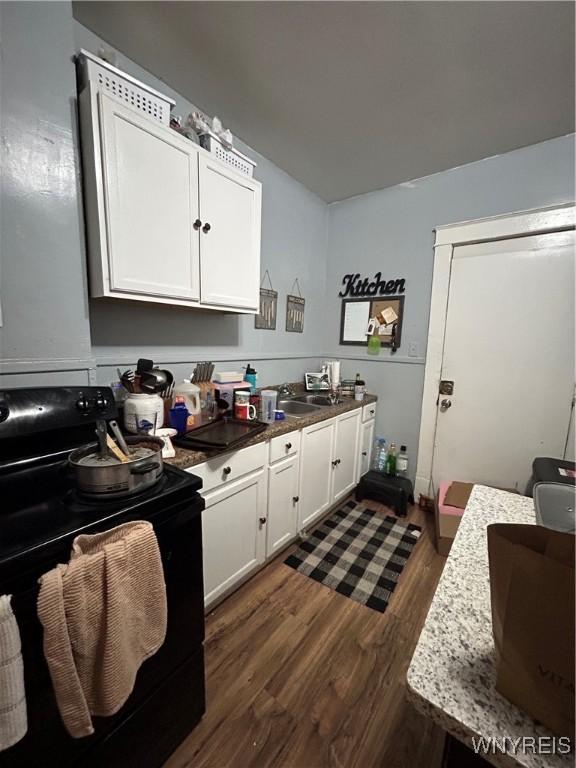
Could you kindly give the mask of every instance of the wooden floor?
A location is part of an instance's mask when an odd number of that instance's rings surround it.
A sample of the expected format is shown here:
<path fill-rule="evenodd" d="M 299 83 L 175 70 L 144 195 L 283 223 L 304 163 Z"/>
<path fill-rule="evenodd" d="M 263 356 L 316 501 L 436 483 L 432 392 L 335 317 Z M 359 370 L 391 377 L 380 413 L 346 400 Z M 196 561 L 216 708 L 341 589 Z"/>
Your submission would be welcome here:
<path fill-rule="evenodd" d="M 406 672 L 445 560 L 433 550 L 431 523 L 418 508 L 411 509 L 408 519 L 426 528 L 411 555 L 387 611 L 382 615 L 329 589 L 282 564 L 286 552 L 207 616 L 206 641 L 207 711 L 202 721 L 165 764 L 166 768 L 434 768 L 439 765 L 444 735 L 413 710 L 404 697 Z M 367 500 L 364 504 L 384 515 L 390 512 L 383 506 Z"/>

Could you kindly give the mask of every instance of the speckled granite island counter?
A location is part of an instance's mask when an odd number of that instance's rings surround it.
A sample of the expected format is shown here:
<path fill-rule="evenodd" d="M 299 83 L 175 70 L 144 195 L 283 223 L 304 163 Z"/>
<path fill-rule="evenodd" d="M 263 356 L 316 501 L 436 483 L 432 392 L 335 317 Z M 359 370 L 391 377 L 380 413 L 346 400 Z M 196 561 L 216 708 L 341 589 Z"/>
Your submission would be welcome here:
<path fill-rule="evenodd" d="M 258 434 L 253 438 L 233 448 L 222 451 L 215 451 L 208 453 L 201 451 L 195 451 L 175 446 L 176 457 L 165 460 L 182 469 L 187 469 L 219 454 L 237 450 L 269 440 L 280 435 L 307 427 L 315 423 L 332 418 L 349 411 L 361 408 L 377 401 L 377 396 L 367 394 L 361 402 L 353 399 L 345 399 L 337 405 L 323 407 L 316 412 L 297 418 L 290 418 L 270 424 L 265 431 Z"/>
<path fill-rule="evenodd" d="M 508 737 L 513 740 L 525 737 L 552 736 L 549 731 L 535 722 L 495 690 L 496 669 L 492 626 L 486 527 L 493 523 L 535 524 L 535 515 L 532 499 L 483 486 L 474 486 L 431 606 L 407 674 L 408 696 L 416 708 L 472 750 L 472 737 Z M 564 768 L 575 763 L 571 756 L 522 753 L 510 754 L 481 754 L 484 759 L 497 766 L 524 766 L 528 768 Z"/>

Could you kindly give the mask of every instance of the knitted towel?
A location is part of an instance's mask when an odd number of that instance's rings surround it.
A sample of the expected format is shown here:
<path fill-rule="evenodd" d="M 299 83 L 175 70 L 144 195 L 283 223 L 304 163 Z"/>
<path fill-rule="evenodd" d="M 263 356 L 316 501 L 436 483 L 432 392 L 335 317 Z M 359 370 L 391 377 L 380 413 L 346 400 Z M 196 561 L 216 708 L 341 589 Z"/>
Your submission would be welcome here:
<path fill-rule="evenodd" d="M 70 735 L 76 738 L 94 733 L 91 716 L 107 716 L 117 713 L 132 691 L 138 670 L 142 662 L 158 650 L 165 638 L 167 618 L 166 593 L 161 558 L 152 524 L 138 520 L 99 534 L 79 536 L 74 540 L 70 563 L 61 565 L 41 577 L 37 608 L 39 617 L 44 629 L 44 651 L 61 716 Z"/>
<path fill-rule="evenodd" d="M 20 635 L 17 623 L 10 604 L 11 596 L 4 595 L 0 597 L 0 751 L 9 748 L 23 738 L 27 731 L 27 717 Z"/>

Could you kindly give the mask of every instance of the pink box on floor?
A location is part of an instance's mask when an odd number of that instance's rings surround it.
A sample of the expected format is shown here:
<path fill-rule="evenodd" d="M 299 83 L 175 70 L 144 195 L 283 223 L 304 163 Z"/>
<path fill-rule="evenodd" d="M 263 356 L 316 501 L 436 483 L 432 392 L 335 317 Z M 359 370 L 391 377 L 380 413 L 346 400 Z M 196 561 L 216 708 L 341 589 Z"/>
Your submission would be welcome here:
<path fill-rule="evenodd" d="M 464 509 L 457 507 L 448 505 L 444 503 L 445 498 L 452 481 L 440 483 L 437 500 L 436 517 L 436 545 L 438 552 L 442 555 L 446 557 L 450 549 L 452 542 L 456 534 Z"/>

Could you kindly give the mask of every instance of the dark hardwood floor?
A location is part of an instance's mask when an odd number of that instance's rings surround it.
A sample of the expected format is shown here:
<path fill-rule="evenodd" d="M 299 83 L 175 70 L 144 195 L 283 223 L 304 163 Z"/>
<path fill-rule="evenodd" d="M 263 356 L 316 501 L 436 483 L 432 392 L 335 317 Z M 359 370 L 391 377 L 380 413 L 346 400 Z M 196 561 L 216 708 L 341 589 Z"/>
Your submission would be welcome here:
<path fill-rule="evenodd" d="M 444 563 L 433 545 L 431 521 L 415 506 L 407 518 L 425 529 L 404 570 L 387 611 L 381 615 L 301 575 L 282 563 L 289 549 L 207 616 L 206 641 L 207 711 L 202 721 L 165 764 L 165 768 L 434 768 L 440 765 L 444 734 L 414 711 L 405 698 L 405 675 Z M 381 505 L 367 500 L 363 503 L 383 515 L 391 513 Z"/>

